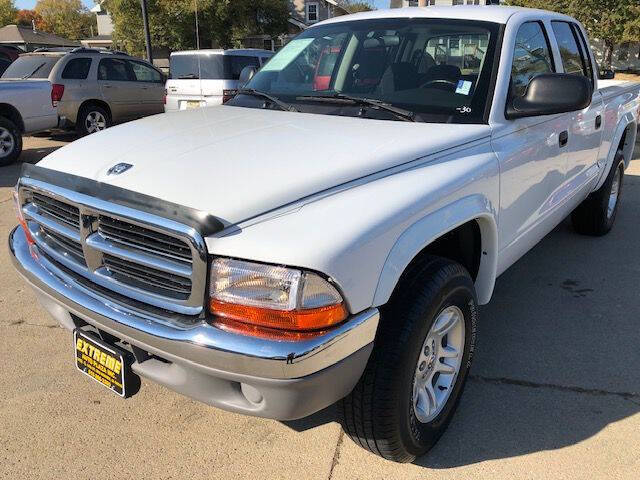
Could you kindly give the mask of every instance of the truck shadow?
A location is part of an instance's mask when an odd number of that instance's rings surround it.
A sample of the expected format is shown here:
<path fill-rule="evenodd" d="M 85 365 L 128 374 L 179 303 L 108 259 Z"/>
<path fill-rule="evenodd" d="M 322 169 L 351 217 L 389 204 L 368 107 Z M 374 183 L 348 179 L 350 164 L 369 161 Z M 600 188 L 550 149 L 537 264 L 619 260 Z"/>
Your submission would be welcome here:
<path fill-rule="evenodd" d="M 637 293 L 640 257 L 640 177 L 629 174 L 625 178 L 624 193 L 615 228 L 606 237 L 596 238 L 579 236 L 573 231 L 569 219 L 560 225 L 515 265 L 498 279 L 492 302 L 481 309 L 478 346 L 473 368 L 458 410 L 446 432 L 432 451 L 416 461 L 416 465 L 436 469 L 449 468 L 571 446 L 594 436 L 610 424 L 640 413 L 640 376 L 636 367 L 640 362 L 640 327 L 640 298 Z M 339 419 L 334 406 L 306 419 L 285 423 L 292 428 L 300 431 Z"/>

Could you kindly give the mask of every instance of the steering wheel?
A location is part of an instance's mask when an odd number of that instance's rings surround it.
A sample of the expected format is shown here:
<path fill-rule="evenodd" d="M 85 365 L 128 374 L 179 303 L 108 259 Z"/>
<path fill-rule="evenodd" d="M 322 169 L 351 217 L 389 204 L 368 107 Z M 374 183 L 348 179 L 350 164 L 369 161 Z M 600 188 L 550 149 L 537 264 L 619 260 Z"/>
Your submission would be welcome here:
<path fill-rule="evenodd" d="M 436 80 L 431 80 L 424 83 L 419 87 L 422 88 L 426 88 L 433 85 L 434 86 L 447 86 L 453 88 L 457 88 L 457 82 L 451 81 L 452 80 L 440 79 L 434 79 Z"/>

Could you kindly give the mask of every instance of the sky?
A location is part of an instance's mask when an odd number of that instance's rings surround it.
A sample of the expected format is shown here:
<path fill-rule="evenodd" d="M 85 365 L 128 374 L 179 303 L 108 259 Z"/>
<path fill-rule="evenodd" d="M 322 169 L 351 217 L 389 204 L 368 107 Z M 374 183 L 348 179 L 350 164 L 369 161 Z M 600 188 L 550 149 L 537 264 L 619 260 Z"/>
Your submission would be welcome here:
<path fill-rule="evenodd" d="M 17 8 L 22 9 L 33 9 L 35 6 L 37 0 L 16 0 L 16 4 Z M 371 2 L 378 8 L 388 8 L 389 6 L 390 0 L 372 0 Z M 87 7 L 91 8 L 94 4 L 93 0 L 83 0 L 83 2 Z"/>

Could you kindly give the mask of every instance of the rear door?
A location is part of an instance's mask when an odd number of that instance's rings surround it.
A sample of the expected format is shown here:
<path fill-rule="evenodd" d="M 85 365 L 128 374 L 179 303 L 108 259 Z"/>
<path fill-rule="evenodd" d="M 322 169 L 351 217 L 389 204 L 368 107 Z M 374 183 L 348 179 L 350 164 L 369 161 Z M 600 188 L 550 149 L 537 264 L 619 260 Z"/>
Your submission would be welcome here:
<path fill-rule="evenodd" d="M 601 94 L 594 88 L 591 105 L 586 109 L 569 114 L 569 136 L 567 148 L 567 193 L 571 194 L 579 191 L 584 184 L 595 178 L 598 173 L 597 159 L 601 141 L 603 105 Z M 563 71 L 570 74 L 585 76 L 595 86 L 595 74 L 585 38 L 577 24 L 563 21 L 551 21 L 553 34 L 557 43 Z"/>
<path fill-rule="evenodd" d="M 139 89 L 139 97 L 141 104 L 140 116 L 145 115 L 152 115 L 164 112 L 164 95 L 165 89 L 162 74 L 157 70 L 151 66 L 141 61 L 133 60 L 128 60 L 132 70 Z"/>
<path fill-rule="evenodd" d="M 137 82 L 128 61 L 117 58 L 102 58 L 99 63 L 97 77 L 101 92 L 104 99 L 110 106 L 114 122 L 120 122 L 139 117 L 142 109 L 142 105 L 140 101 L 140 88 Z"/>

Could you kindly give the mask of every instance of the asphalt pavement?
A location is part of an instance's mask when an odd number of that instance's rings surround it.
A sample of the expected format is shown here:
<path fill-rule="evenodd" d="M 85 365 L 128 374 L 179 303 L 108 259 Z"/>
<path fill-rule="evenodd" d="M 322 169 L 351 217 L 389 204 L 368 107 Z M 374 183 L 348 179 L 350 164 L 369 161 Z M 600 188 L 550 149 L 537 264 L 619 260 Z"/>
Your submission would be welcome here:
<path fill-rule="evenodd" d="M 16 223 L 10 192 L 19 172 L 19 165 L 0 168 L 0 477 L 15 479 L 159 479 L 206 478 L 297 479 L 526 479 L 640 479 L 640 297 L 638 293 L 640 263 L 640 143 L 636 146 L 635 160 L 627 172 L 616 226 L 607 237 L 592 238 L 576 235 L 566 220 L 498 280 L 492 302 L 481 309 L 478 346 L 472 373 L 455 418 L 437 446 L 427 456 L 407 465 L 392 464 L 360 449 L 341 432 L 333 407 L 301 421 L 283 423 L 224 412 L 198 403 L 144 380 L 140 394 L 123 401 L 74 369 L 71 334 L 55 325 L 11 266 L 6 245 L 7 235 Z M 65 136 L 52 138 L 27 138 L 22 161 L 32 163 L 74 138 Z"/>

